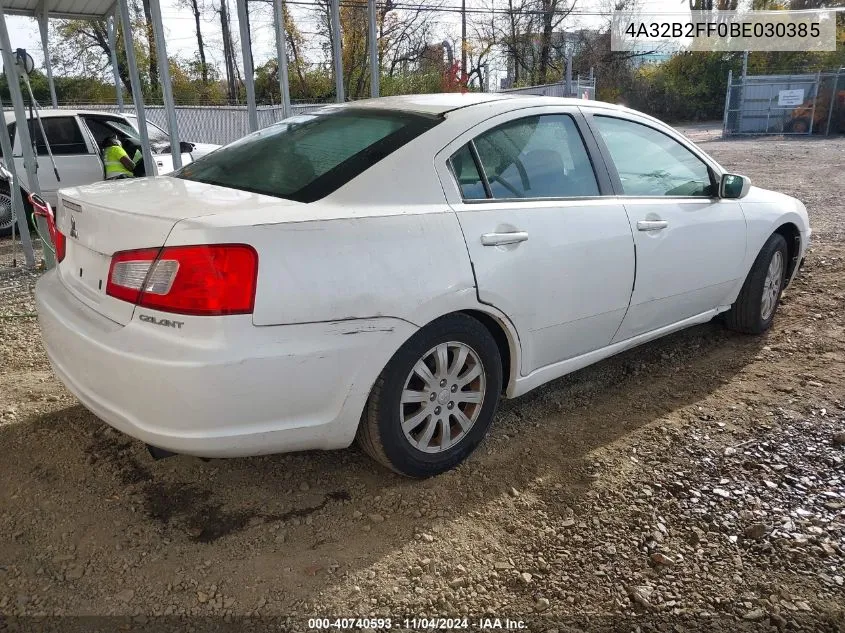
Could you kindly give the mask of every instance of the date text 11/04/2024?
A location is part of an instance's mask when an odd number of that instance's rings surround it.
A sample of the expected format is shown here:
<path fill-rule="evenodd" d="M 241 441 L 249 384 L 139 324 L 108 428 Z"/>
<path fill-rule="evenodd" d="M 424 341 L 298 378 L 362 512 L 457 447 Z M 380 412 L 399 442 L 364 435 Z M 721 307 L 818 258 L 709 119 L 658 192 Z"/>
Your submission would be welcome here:
<path fill-rule="evenodd" d="M 485 617 L 481 618 L 441 618 L 407 617 L 405 618 L 312 618 L 308 620 L 308 629 L 336 629 L 359 630 L 363 629 L 382 630 L 395 628 L 400 629 L 420 630 L 483 629 L 523 630 L 527 628 L 525 621 L 518 619 Z"/>

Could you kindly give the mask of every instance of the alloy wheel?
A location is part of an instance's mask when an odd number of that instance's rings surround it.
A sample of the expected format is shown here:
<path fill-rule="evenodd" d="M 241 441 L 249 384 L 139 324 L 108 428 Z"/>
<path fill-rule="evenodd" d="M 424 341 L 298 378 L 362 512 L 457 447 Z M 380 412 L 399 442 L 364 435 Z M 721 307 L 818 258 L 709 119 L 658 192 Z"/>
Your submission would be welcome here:
<path fill-rule="evenodd" d="M 455 341 L 441 343 L 427 351 L 416 363 L 405 381 L 400 402 L 400 418 L 404 435 L 410 444 L 422 452 L 437 453 L 448 450 L 460 442 L 474 425 L 481 411 L 486 392 L 486 372 L 477 352 L 467 344 Z"/>
<path fill-rule="evenodd" d="M 14 222 L 16 217 L 13 209 L 11 197 L 5 193 L 0 193 L 0 231 L 5 230 L 10 228 Z"/>
<path fill-rule="evenodd" d="M 780 251 L 776 251 L 773 255 L 769 265 L 763 286 L 763 291 L 761 301 L 761 317 L 765 322 L 771 317 L 776 307 L 783 279 L 783 256 Z"/>

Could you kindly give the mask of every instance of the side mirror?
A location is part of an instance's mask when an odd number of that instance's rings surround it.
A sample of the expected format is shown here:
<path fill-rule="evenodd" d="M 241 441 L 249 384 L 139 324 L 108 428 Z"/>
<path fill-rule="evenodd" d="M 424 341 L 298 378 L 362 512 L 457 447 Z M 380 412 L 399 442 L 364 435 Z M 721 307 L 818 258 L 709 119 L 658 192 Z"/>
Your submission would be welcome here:
<path fill-rule="evenodd" d="M 194 150 L 194 146 L 192 143 L 184 141 L 180 141 L 180 152 L 183 153 L 190 153 Z"/>
<path fill-rule="evenodd" d="M 724 174 L 721 178 L 719 189 L 719 197 L 729 199 L 737 199 L 745 197 L 748 193 L 751 186 L 751 182 L 749 178 L 745 176 L 734 174 Z"/>

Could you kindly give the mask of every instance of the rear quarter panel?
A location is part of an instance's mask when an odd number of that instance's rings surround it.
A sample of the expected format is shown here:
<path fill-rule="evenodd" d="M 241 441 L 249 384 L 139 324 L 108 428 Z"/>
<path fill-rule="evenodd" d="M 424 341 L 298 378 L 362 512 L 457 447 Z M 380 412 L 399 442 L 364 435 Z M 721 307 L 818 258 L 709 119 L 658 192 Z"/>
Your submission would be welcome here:
<path fill-rule="evenodd" d="M 420 326 L 453 309 L 465 309 L 476 304 L 474 280 L 465 244 L 455 214 L 445 206 L 432 211 L 427 204 L 416 212 L 406 207 L 401 214 L 392 210 L 381 216 L 371 207 L 358 213 L 347 207 L 343 217 L 307 221 L 267 223 L 245 226 L 215 226 L 213 218 L 189 220 L 178 223 L 167 240 L 168 245 L 215 242 L 241 242 L 253 245 L 259 253 L 259 272 L 253 321 L 255 325 L 264 326 L 393 316 Z"/>

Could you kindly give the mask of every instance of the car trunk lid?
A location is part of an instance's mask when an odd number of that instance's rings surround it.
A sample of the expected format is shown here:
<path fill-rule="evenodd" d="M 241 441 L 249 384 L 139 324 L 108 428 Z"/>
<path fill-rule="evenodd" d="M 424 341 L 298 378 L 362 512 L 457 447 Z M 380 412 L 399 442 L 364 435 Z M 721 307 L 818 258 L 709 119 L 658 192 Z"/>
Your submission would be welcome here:
<path fill-rule="evenodd" d="M 130 179 L 66 189 L 60 192 L 57 213 L 57 228 L 66 238 L 66 254 L 58 269 L 63 285 L 79 300 L 100 314 L 120 324 L 127 324 L 132 318 L 135 304 L 106 295 L 111 256 L 120 251 L 163 247 L 174 226 L 180 221 L 240 209 L 244 212 L 266 202 L 265 196 L 169 177 Z"/>

